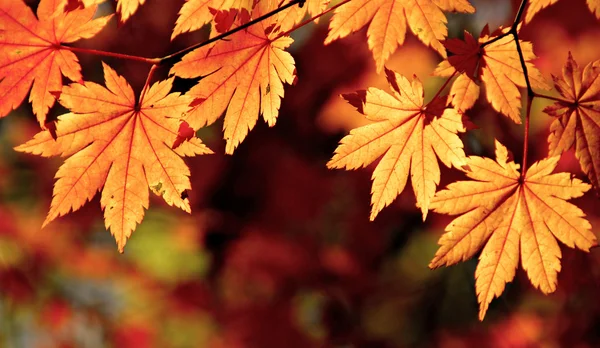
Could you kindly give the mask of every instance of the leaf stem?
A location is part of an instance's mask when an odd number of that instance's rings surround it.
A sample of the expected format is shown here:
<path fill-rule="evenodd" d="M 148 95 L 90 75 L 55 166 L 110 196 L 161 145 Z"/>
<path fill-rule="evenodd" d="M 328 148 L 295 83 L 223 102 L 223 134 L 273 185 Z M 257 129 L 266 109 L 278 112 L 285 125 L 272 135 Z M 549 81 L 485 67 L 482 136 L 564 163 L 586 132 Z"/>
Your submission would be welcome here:
<path fill-rule="evenodd" d="M 520 178 L 524 180 L 526 175 L 527 169 L 527 161 L 530 126 L 530 116 L 533 98 L 533 96 L 528 96 L 527 100 L 526 113 L 524 131 L 524 140 L 523 151 L 522 166 Z"/>
<path fill-rule="evenodd" d="M 235 28 L 212 38 L 191 46 L 164 57 L 160 58 L 158 64 L 160 65 L 173 64 L 181 59 L 186 54 L 194 50 L 225 38 L 249 27 L 283 11 L 297 4 L 304 3 L 306 0 L 293 0 L 288 3 L 280 7 L 257 18 Z"/>
<path fill-rule="evenodd" d="M 455 69 L 455 70 L 451 76 L 447 78 L 447 79 L 437 92 L 435 96 L 430 100 L 430 103 L 437 98 L 446 87 L 455 75 L 457 74 L 458 70 Z"/>
<path fill-rule="evenodd" d="M 534 92 L 534 97 L 546 99 L 564 103 L 567 104 L 573 104 L 573 103 L 567 100 L 557 97 L 546 95 Z"/>
<path fill-rule="evenodd" d="M 311 18 L 310 18 L 303 22 L 286 31 L 281 33 L 276 37 L 272 40 L 274 41 L 284 36 L 288 35 L 292 32 L 302 27 L 328 13 L 347 3 L 351 1 L 352 0 L 345 0 L 329 8 L 323 12 Z"/>
<path fill-rule="evenodd" d="M 151 67 L 144 85 L 139 99 L 139 103 L 135 104 L 139 106 L 143 104 L 143 101 L 146 93 L 149 88 L 152 78 L 158 66 L 157 64 L 153 64 Z"/>
<path fill-rule="evenodd" d="M 148 58 L 130 55 L 110 52 L 92 49 L 75 47 L 66 45 L 60 45 L 59 48 L 66 50 L 76 53 L 80 53 L 96 55 L 134 61 L 141 62 L 149 64 L 156 64 L 161 60 L 157 58 Z"/>

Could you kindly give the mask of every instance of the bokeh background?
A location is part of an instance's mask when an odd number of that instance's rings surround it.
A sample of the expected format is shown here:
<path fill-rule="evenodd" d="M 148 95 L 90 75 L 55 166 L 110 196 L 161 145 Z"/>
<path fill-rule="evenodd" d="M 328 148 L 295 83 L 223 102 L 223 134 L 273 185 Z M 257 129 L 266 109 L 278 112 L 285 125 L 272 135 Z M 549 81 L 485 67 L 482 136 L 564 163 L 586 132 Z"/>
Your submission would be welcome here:
<path fill-rule="evenodd" d="M 327 170 L 325 165 L 343 135 L 366 120 L 338 95 L 371 86 L 386 88 L 385 78 L 376 74 L 364 31 L 323 47 L 329 17 L 294 32 L 291 50 L 297 64 L 298 84 L 287 86 L 277 125 L 271 128 L 260 122 L 232 157 L 225 155 L 220 122 L 197 133 L 217 154 L 186 159 L 192 171 L 191 216 L 154 198 L 144 220 L 128 242 L 123 255 L 118 253 L 112 236 L 104 228 L 98 196 L 80 210 L 40 229 L 52 196 L 53 175 L 62 161 L 20 154 L 12 150 L 39 130 L 27 103 L 0 122 L 0 347 L 208 347 L 213 348 L 270 347 L 600 347 L 600 251 L 594 248 L 589 254 L 564 247 L 558 291 L 546 297 L 532 287 L 522 269 L 500 298 L 493 302 L 484 322 L 478 322 L 474 280 L 476 258 L 452 267 L 432 271 L 426 268 L 437 247 L 436 242 L 451 218 L 431 213 L 424 224 L 409 188 L 372 223 L 368 221 L 372 167 L 352 172 Z M 546 78 L 560 74 L 569 50 L 581 65 L 600 58 L 600 22 L 590 14 L 583 0 L 562 1 L 538 14 L 521 32 L 524 39 L 533 41 L 539 68 Z M 162 56 L 207 38 L 207 29 L 185 35 L 170 43 L 169 37 L 183 0 L 150 0 L 122 27 L 113 20 L 95 39 L 79 42 L 78 46 L 151 57 Z M 522 130 L 481 101 L 468 114 L 479 128 L 463 136 L 468 154 L 492 156 L 494 136 L 509 147 L 520 162 L 522 149 Z M 409 34 L 405 44 L 393 56 L 386 66 L 409 76 L 415 73 L 424 83 L 430 98 L 445 81 L 430 76 L 440 57 Z M 520 1 L 471 0 L 477 9 L 476 15 L 449 15 L 450 37 L 460 37 L 465 29 L 477 35 L 487 22 L 493 28 L 511 23 Z M 85 79 L 102 82 L 101 60 L 112 66 L 139 91 L 148 73 L 148 65 L 80 54 Z M 532 117 L 531 158 L 545 158 L 550 117 L 540 112 L 548 102 L 535 100 Z M 596 195 L 590 193 L 574 201 L 587 213 L 596 235 L 600 235 L 600 212 Z M 564 154 L 558 169 L 582 176 L 573 152 Z M 460 172 L 443 168 L 441 186 L 464 177 Z M 99 10 L 104 14 L 114 12 L 114 3 L 105 3 Z M 176 89 L 187 90 L 191 81 L 178 80 Z M 65 111 L 54 107 L 52 117 Z M 166 77 L 167 69 L 161 69 L 158 77 Z M 34 8 L 38 2 L 26 1 Z"/>

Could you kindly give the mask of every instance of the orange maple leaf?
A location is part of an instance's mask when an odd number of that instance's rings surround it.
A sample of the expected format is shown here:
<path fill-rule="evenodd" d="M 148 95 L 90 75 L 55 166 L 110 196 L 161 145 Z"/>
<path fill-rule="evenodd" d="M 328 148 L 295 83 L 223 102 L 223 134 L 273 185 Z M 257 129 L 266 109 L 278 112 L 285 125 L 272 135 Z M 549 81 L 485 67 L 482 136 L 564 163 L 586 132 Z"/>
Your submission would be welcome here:
<path fill-rule="evenodd" d="M 183 33 L 200 29 L 204 25 L 212 21 L 214 17 L 214 12 L 219 11 L 225 11 L 233 9 L 239 11 L 251 12 L 255 2 L 254 0 L 187 0 L 180 10 L 178 18 L 171 36 L 171 40 Z"/>
<path fill-rule="evenodd" d="M 525 18 L 525 23 L 530 22 L 537 13 L 543 9 L 555 3 L 559 0 L 530 0 L 527 10 Z M 600 0 L 586 0 L 588 7 L 593 14 L 600 20 Z"/>
<path fill-rule="evenodd" d="M 546 294 L 555 291 L 560 264 L 561 252 L 556 238 L 569 247 L 587 251 L 598 243 L 582 210 L 565 200 L 582 196 L 591 186 L 579 180 L 572 178 L 570 173 L 552 173 L 560 157 L 547 158 L 532 165 L 522 178 L 519 172 L 519 165 L 510 160 L 510 155 L 503 145 L 496 141 L 496 160 L 474 156 L 467 159 L 468 170 L 466 174 L 475 181 L 461 181 L 450 184 L 447 188 L 438 192 L 432 200 L 431 209 L 438 213 L 455 215 L 462 214 L 446 227 L 446 232 L 439 240 L 440 247 L 430 264 L 431 268 L 454 264 L 468 259 L 475 255 L 484 245 L 475 274 L 477 295 L 480 306 L 479 319 L 483 320 L 491 300 L 502 293 L 506 284 L 514 278 L 519 258 L 532 284 Z"/>
<path fill-rule="evenodd" d="M 424 105 L 424 95 L 422 83 L 415 76 L 412 81 L 386 68 L 385 72 L 393 94 L 374 88 L 343 96 L 373 123 L 353 130 L 343 138 L 334 155 L 327 165 L 330 168 L 339 168 L 354 169 L 368 165 L 383 155 L 372 176 L 373 181 L 370 219 L 373 220 L 382 209 L 390 204 L 405 188 L 410 168 L 412 186 L 415 193 L 417 206 L 421 208 L 424 221 L 440 178 L 440 172 L 437 157 L 447 166 L 463 167 L 466 158 L 463 149 L 463 144 L 457 134 L 466 130 L 463 124 L 461 115 L 453 109 L 445 109 L 445 98 L 436 98 Z"/>
<path fill-rule="evenodd" d="M 170 147 L 179 139 L 179 118 L 187 109 L 191 99 L 176 93 L 169 94 L 174 78 L 153 84 L 149 89 L 144 89 L 137 103 L 132 89 L 126 80 L 104 64 L 106 88 L 93 82 L 64 86 L 59 101 L 73 112 L 58 117 L 54 138 L 50 131 L 42 131 L 26 143 L 17 147 L 17 151 L 38 154 L 46 157 L 59 155 L 63 157 L 69 157 L 57 172 L 51 207 L 44 225 L 58 217 L 78 209 L 95 195 L 97 191 L 102 190 L 101 201 L 106 227 L 115 236 L 119 250 L 122 251 L 131 233 L 141 221 L 149 204 L 148 186 L 169 204 L 190 212 L 190 205 L 183 193 L 190 189 L 189 170 L 180 156 L 192 156 L 212 152 L 197 138 L 181 141 L 176 150 Z"/>
<path fill-rule="evenodd" d="M 227 141 L 226 153 L 231 154 L 255 125 L 260 113 L 271 127 L 275 124 L 284 92 L 283 81 L 289 84 L 295 81 L 294 60 L 290 54 L 284 51 L 294 40 L 286 36 L 282 36 L 274 21 L 272 19 L 263 21 L 233 35 L 226 41 L 219 41 L 212 45 L 200 48 L 188 54 L 171 69 L 171 73 L 184 78 L 203 77 L 197 85 L 191 88 L 188 94 L 195 98 L 186 120 L 194 130 L 214 122 L 226 111 L 224 122 L 224 137 Z M 264 0 L 257 5 L 258 15 L 268 12 L 266 5 L 269 1 Z"/>
<path fill-rule="evenodd" d="M 524 75 L 514 40 L 511 34 L 482 48 L 482 44 L 494 38 L 487 35 L 487 28 L 484 29 L 478 42 L 470 33 L 465 32 L 464 40 L 452 39 L 444 41 L 444 45 L 453 55 L 440 63 L 434 72 L 435 75 L 449 77 L 456 72 L 461 73 L 453 84 L 449 95 L 450 101 L 456 108 L 463 112 L 472 107 L 478 98 L 480 89 L 477 83 L 480 79 L 486 85 L 486 97 L 495 110 L 507 116 L 519 125 L 521 121 L 520 109 L 522 105 L 520 92 L 518 87 L 526 87 Z M 530 81 L 533 88 L 544 89 L 551 88 L 531 61 L 536 58 L 530 42 L 519 40 L 523 53 L 528 71 Z"/>
<path fill-rule="evenodd" d="M 446 26 L 447 20 L 442 11 L 463 12 L 472 13 L 476 10 L 465 0 L 356 0 L 336 9 L 330 23 L 328 36 L 325 40 L 326 45 L 339 38 L 343 38 L 360 29 L 370 22 L 367 33 L 368 39 L 368 47 L 373 53 L 378 72 L 382 71 L 385 63 L 398 46 L 403 44 L 407 29 L 407 24 L 415 35 L 425 44 L 432 47 L 442 56 L 446 58 L 446 51 L 440 41 L 447 37 L 448 31 Z"/>
<path fill-rule="evenodd" d="M 62 90 L 62 74 L 73 81 L 82 81 L 81 69 L 76 54 L 60 46 L 63 43 L 71 43 L 83 38 L 91 38 L 103 28 L 111 16 L 93 19 L 96 9 L 95 5 L 84 10 L 79 9 L 66 13 L 62 11 L 65 4 L 64 0 L 42 0 L 37 9 L 37 18 L 22 0 L 0 0 L 0 117 L 6 116 L 9 112 L 19 106 L 31 88 L 30 101 L 39 123 L 43 128 L 48 111 L 55 104 L 55 99 L 50 92 Z"/>
<path fill-rule="evenodd" d="M 583 170 L 596 190 L 600 193 L 600 60 L 589 63 L 582 71 L 569 52 L 568 59 L 563 69 L 563 79 L 553 76 L 556 88 L 565 99 L 545 108 L 544 111 L 555 118 L 550 127 L 551 132 L 549 136 L 549 151 L 551 155 L 558 155 L 575 145 L 575 153 Z"/>

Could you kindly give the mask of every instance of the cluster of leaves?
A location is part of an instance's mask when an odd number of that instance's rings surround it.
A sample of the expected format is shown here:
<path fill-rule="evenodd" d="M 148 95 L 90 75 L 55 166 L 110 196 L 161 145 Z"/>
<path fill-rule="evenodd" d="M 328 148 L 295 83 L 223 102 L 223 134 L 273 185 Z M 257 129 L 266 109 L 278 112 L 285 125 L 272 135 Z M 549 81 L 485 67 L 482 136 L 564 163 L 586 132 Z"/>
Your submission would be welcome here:
<path fill-rule="evenodd" d="M 556 289 L 561 253 L 557 241 L 587 251 L 598 243 L 583 212 L 567 200 L 581 196 L 593 186 L 600 193 L 600 61 L 591 62 L 582 71 L 570 54 L 561 77 L 554 77 L 554 86 L 563 98 L 550 97 L 533 91 L 552 89 L 532 62 L 535 58 L 532 44 L 518 39 L 522 16 L 528 23 L 536 12 L 556 1 L 523 1 L 513 25 L 490 34 L 486 27 L 477 39 L 466 31 L 463 39 L 447 39 L 445 12 L 474 13 L 474 8 L 465 0 L 345 0 L 331 7 L 324 0 L 291 1 L 280 4 L 270 0 L 253 1 L 187 0 L 180 11 L 171 38 L 212 23 L 211 40 L 162 58 L 143 58 L 75 48 L 69 44 L 98 34 L 113 16 L 94 18 L 99 0 L 42 0 L 37 8 L 37 18 L 23 0 L 0 0 L 0 117 L 18 107 L 31 89 L 29 99 L 42 131 L 15 150 L 39 155 L 68 157 L 58 171 L 50 210 L 44 224 L 81 207 L 100 190 L 106 228 L 114 235 L 121 252 L 149 206 L 149 189 L 170 204 L 189 212 L 190 171 L 181 157 L 212 153 L 193 133 L 223 116 L 225 152 L 231 155 L 262 115 L 269 127 L 276 123 L 286 84 L 296 83 L 294 59 L 286 50 L 292 43 L 290 32 L 334 10 L 325 44 L 347 36 L 367 25 L 368 47 L 372 51 L 378 72 L 385 72 L 392 94 L 374 87 L 342 96 L 372 123 L 356 129 L 343 139 L 327 167 L 352 169 L 367 166 L 381 157 L 373 173 L 371 221 L 405 189 L 409 177 L 424 221 L 429 211 L 460 216 L 448 225 L 430 267 L 447 266 L 472 257 L 483 248 L 475 277 L 482 320 L 490 302 L 504 291 L 505 284 L 514 278 L 519 258 L 533 285 L 546 294 Z M 521 88 L 527 88 L 522 171 L 502 144 L 496 141 L 496 160 L 466 155 L 459 134 L 472 128 L 467 115 L 479 96 L 482 84 L 492 109 L 521 124 Z M 384 67 L 391 54 L 403 43 L 408 29 L 444 58 L 433 74 L 448 78 L 437 94 L 426 103 L 422 83 L 415 77 L 410 79 Z M 105 86 L 83 80 L 76 51 L 139 61 L 152 65 L 146 83 L 137 98 L 128 82 L 107 65 L 103 65 Z M 544 111 L 555 118 L 549 138 L 549 157 L 527 167 L 527 147 L 531 102 L 536 96 L 557 101 Z M 583 171 L 589 178 L 591 186 L 567 173 L 553 173 L 561 154 L 574 146 Z M 202 78 L 184 94 L 171 91 L 174 77 L 151 84 L 157 68 L 175 62 L 169 73 L 179 78 Z M 465 173 L 473 181 L 459 181 L 438 192 L 441 174 L 438 160 Z M 120 22 L 129 19 L 145 0 L 117 0 Z M 46 117 L 56 100 L 71 111 L 48 123 Z M 600 17 L 597 1 L 587 1 L 591 11 Z M 63 75 L 74 83 L 62 86 Z M 301 22 L 308 11 L 310 20 Z M 443 93 L 451 81 L 448 95 Z"/>

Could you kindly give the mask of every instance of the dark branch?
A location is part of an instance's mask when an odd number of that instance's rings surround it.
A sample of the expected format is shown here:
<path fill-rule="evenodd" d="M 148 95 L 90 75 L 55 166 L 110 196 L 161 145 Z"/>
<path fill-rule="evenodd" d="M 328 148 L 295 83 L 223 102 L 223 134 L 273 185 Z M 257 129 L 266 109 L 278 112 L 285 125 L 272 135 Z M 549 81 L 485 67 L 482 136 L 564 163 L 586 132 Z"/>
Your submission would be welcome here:
<path fill-rule="evenodd" d="M 188 47 L 170 55 L 164 57 L 160 59 L 159 65 L 170 65 L 174 64 L 180 60 L 183 56 L 192 51 L 198 48 L 203 47 L 225 38 L 247 28 L 268 18 L 272 16 L 297 4 L 304 4 L 305 0 L 293 0 L 288 3 L 272 11 L 233 29 L 210 39 L 200 43 Z"/>

